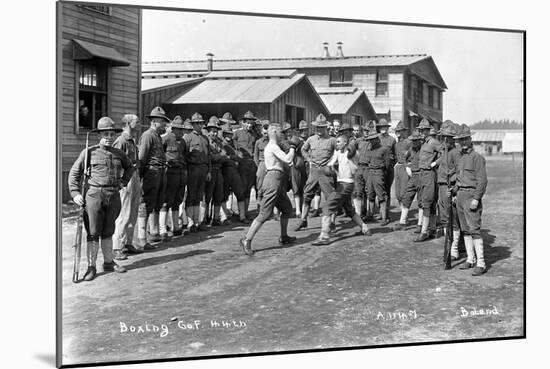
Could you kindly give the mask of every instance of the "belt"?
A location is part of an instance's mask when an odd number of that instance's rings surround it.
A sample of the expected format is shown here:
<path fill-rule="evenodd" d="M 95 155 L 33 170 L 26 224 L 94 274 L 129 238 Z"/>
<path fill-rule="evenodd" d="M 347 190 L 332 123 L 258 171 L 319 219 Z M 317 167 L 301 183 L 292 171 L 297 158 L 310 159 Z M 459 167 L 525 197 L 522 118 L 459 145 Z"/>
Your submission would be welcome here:
<path fill-rule="evenodd" d="M 273 168 L 275 169 L 268 169 L 267 172 L 278 172 L 284 174 L 284 171 L 280 169 L 276 168 L 278 169 Z"/>
<path fill-rule="evenodd" d="M 459 190 L 462 189 L 467 190 L 474 189 L 477 187 L 471 186 L 459 186 Z"/>
<path fill-rule="evenodd" d="M 158 169 L 156 170 L 164 169 L 168 167 L 165 163 L 164 165 L 160 166 L 161 165 L 148 165 L 147 168 L 150 169 Z"/>
<path fill-rule="evenodd" d="M 430 169 L 421 168 L 418 170 L 423 171 L 431 171 L 434 169 L 430 168 Z"/>
<path fill-rule="evenodd" d="M 359 163 L 358 166 L 364 167 L 368 166 L 368 163 Z"/>
<path fill-rule="evenodd" d="M 117 189 L 117 190 L 121 188 L 118 186 L 99 186 L 91 184 L 88 185 L 91 187 L 97 188 L 110 189 Z"/>
<path fill-rule="evenodd" d="M 419 173 L 420 171 L 420 169 L 416 170 L 411 170 L 412 173 Z"/>

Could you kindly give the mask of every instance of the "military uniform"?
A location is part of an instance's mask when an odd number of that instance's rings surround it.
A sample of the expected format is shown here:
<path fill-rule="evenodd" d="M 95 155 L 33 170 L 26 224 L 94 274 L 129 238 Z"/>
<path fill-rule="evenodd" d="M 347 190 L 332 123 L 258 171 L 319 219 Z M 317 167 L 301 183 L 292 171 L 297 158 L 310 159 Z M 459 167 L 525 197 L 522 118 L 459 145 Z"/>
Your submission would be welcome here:
<path fill-rule="evenodd" d="M 207 138 L 208 140 L 211 165 L 211 180 L 206 184 L 205 193 L 205 202 L 208 208 L 207 210 L 210 209 L 209 205 L 211 201 L 214 207 L 214 214 L 209 214 L 213 221 L 212 225 L 220 225 L 220 219 L 219 221 L 221 203 L 224 199 L 224 177 L 222 173 L 222 166 L 230 160 L 223 149 L 223 144 L 219 136 L 211 137 L 210 134 Z M 218 124 L 219 120 L 215 116 L 211 117 L 207 126 L 207 130 L 215 129 L 216 131 L 220 128 Z"/>
<path fill-rule="evenodd" d="M 242 157 L 238 170 L 243 184 L 245 196 L 245 202 L 246 212 L 248 209 L 251 189 L 255 185 L 257 168 L 253 159 L 254 147 L 256 142 L 259 137 L 253 126 L 250 130 L 238 129 L 234 131 L 233 139 L 236 149 L 241 153 Z M 251 112 L 247 112 L 242 119 L 255 124 L 256 119 Z"/>
<path fill-rule="evenodd" d="M 83 218 L 87 236 L 87 253 L 88 269 L 84 277 L 85 281 L 95 279 L 96 271 L 96 263 L 99 246 L 101 246 L 104 260 L 103 266 L 105 271 L 125 272 L 125 268 L 117 266 L 113 259 L 113 247 L 112 236 L 115 231 L 115 222 L 121 210 L 121 202 L 119 190 L 127 185 L 132 177 L 134 170 L 133 164 L 122 150 L 106 145 L 100 144 L 82 151 L 70 170 L 68 178 L 69 190 L 73 199 L 83 195 L 85 207 Z M 103 117 L 98 122 L 98 127 L 95 131 L 122 131 L 114 128 L 114 123 L 109 117 Z M 81 193 L 81 184 L 85 172 L 88 173 L 87 190 L 85 194 Z"/>
<path fill-rule="evenodd" d="M 187 149 L 186 156 L 188 168 L 188 176 L 186 206 L 186 213 L 193 219 L 193 224 L 190 230 L 192 232 L 196 231 L 199 223 L 200 211 L 200 203 L 204 198 L 206 181 L 208 175 L 211 171 L 211 166 L 209 144 L 208 139 L 202 134 L 202 130 L 194 130 L 183 138 Z M 198 113 L 195 113 L 191 120 L 191 124 L 201 124 L 205 122 Z"/>
<path fill-rule="evenodd" d="M 482 198 L 485 193 L 488 183 L 487 179 L 485 158 L 475 151 L 471 146 L 466 150 L 462 149 L 462 154 L 457 165 L 457 178 L 455 187 L 453 191 L 456 195 L 456 203 L 459 220 L 464 236 L 464 241 L 466 248 L 468 258 L 463 268 L 467 268 L 477 264 L 472 275 L 482 275 L 486 270 L 486 266 L 484 258 L 484 248 L 481 233 Z M 463 125 L 461 131 L 454 139 L 458 139 L 471 136 L 470 127 Z"/>
<path fill-rule="evenodd" d="M 395 138 L 391 136 L 386 132 L 386 133 L 381 134 L 379 138 L 381 145 L 387 147 L 389 152 L 390 168 L 393 170 L 386 170 L 384 180 L 387 197 L 386 215 L 389 215 L 389 211 L 391 199 L 391 189 L 394 179 L 394 173 L 393 168 L 396 163 L 396 142 Z M 385 119 L 381 119 L 377 126 L 378 128 L 383 127 L 389 127 L 389 125 Z"/>
<path fill-rule="evenodd" d="M 403 201 L 403 197 L 406 190 L 407 184 L 409 178 L 405 168 L 406 166 L 406 153 L 410 150 L 411 146 L 411 141 L 405 138 L 397 142 L 395 146 L 396 159 L 396 163 L 394 167 L 394 172 L 395 192 L 398 203 L 401 204 Z"/>
<path fill-rule="evenodd" d="M 264 150 L 269 141 L 268 137 L 262 137 L 255 142 L 254 151 L 253 150 L 254 161 L 257 167 L 256 176 L 256 188 L 258 191 L 261 189 L 263 181 L 267 172 L 266 171 L 264 155 Z M 261 200 L 261 194 L 259 191 L 258 195 L 258 199 Z"/>
<path fill-rule="evenodd" d="M 129 159 L 134 169 L 133 173 L 126 187 L 120 190 L 121 206 L 121 211 L 115 223 L 115 233 L 113 237 L 113 249 L 120 254 L 125 246 L 130 252 L 139 252 L 133 245 L 134 232 L 137 220 L 141 194 L 141 184 L 138 169 L 138 149 L 134 139 L 129 132 L 124 131 L 113 143 L 113 147 L 123 151 Z"/>

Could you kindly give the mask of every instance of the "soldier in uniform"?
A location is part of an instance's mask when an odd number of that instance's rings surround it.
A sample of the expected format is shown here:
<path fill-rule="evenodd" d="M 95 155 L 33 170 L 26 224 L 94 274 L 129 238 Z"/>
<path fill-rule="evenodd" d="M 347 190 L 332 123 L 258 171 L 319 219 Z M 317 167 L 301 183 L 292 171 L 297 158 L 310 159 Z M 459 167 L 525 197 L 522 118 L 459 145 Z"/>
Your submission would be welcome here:
<path fill-rule="evenodd" d="M 259 137 L 256 132 L 255 122 L 258 120 L 249 110 L 244 115 L 242 121 L 242 128 L 234 131 L 233 139 L 235 144 L 235 148 L 243 155 L 239 167 L 239 173 L 244 187 L 245 199 L 245 211 L 248 212 L 251 189 L 255 185 L 257 169 L 253 159 L 253 155 L 255 143 Z"/>
<path fill-rule="evenodd" d="M 356 152 L 355 160 L 358 166 L 354 176 L 354 191 L 352 196 L 355 211 L 360 217 L 363 213 L 364 209 L 364 205 L 363 201 L 366 200 L 368 169 L 368 157 L 367 153 L 370 148 L 370 140 L 367 140 L 368 134 L 368 130 L 365 126 L 363 129 L 363 136 L 356 139 L 355 138 L 354 145 Z M 366 201 L 367 205 L 368 201 Z"/>
<path fill-rule="evenodd" d="M 351 203 L 351 198 L 354 188 L 354 173 L 357 167 L 352 159 L 355 154 L 355 148 L 347 146 L 349 141 L 348 137 L 351 127 L 345 130 L 339 130 L 339 136 L 337 139 L 337 148 L 326 168 L 327 171 L 334 171 L 334 166 L 338 165 L 337 176 L 337 185 L 335 191 L 331 192 L 323 208 L 322 229 L 321 233 L 318 239 L 311 244 L 316 245 L 326 245 L 330 243 L 331 219 L 333 215 L 337 213 L 339 209 L 343 207 L 346 214 L 349 217 L 361 228 L 360 233 L 367 236 L 371 235 L 369 228 L 361 219 L 359 215 L 355 212 Z M 341 125 L 343 129 L 346 124 Z"/>
<path fill-rule="evenodd" d="M 446 145 L 446 149 L 441 149 L 441 154 L 437 161 L 438 206 L 440 218 L 445 235 L 447 231 L 448 217 L 449 207 L 451 207 L 453 214 L 453 230 L 451 250 L 451 257 L 453 261 L 458 259 L 459 256 L 458 245 L 460 237 L 460 230 L 458 220 L 458 215 L 456 209 L 456 205 L 452 204 L 451 200 L 447 195 L 450 186 L 454 187 L 456 183 L 456 167 L 461 156 L 460 152 L 455 146 L 454 137 L 457 133 L 454 128 L 452 122 L 446 121 L 439 132 L 443 140 L 442 145 Z"/>
<path fill-rule="evenodd" d="M 245 216 L 245 203 L 244 188 L 238 170 L 240 159 L 240 152 L 237 151 L 234 145 L 233 138 L 233 130 L 226 128 L 222 131 L 223 143 L 223 149 L 229 157 L 229 160 L 222 165 L 222 172 L 224 180 L 224 201 L 227 201 L 232 191 L 237 200 L 238 204 L 240 222 L 244 224 L 250 224 L 249 220 Z M 228 212 L 224 209 L 227 217 Z"/>
<path fill-rule="evenodd" d="M 190 127 L 184 125 L 183 119 L 178 115 L 173 120 L 171 124 L 171 131 L 161 136 L 167 161 L 166 182 L 164 193 L 164 198 L 161 210 L 159 214 L 159 229 L 162 240 L 168 240 L 167 228 L 168 212 L 171 211 L 172 231 L 174 236 L 182 236 L 183 230 L 179 225 L 179 209 L 184 197 L 185 191 L 187 184 L 187 167 L 185 159 L 185 154 L 187 151 L 183 137 L 185 129 Z"/>
<path fill-rule="evenodd" d="M 388 147 L 381 144 L 380 139 L 381 134 L 376 132 L 376 130 L 372 130 L 370 134 L 365 138 L 369 143 L 369 148 L 366 152 L 366 159 L 368 167 L 368 172 L 366 180 L 367 196 L 370 206 L 371 211 L 373 210 L 376 197 L 378 197 L 379 203 L 381 221 L 381 225 L 384 226 L 389 223 L 386 210 L 388 202 L 387 200 L 386 183 L 385 179 L 387 178 L 386 172 L 392 169 L 390 151 Z"/>
<path fill-rule="evenodd" d="M 115 260 L 123 260 L 127 259 L 125 253 L 134 254 L 138 254 L 144 251 L 140 248 L 136 248 L 133 244 L 134 233 L 136 225 L 141 194 L 141 185 L 137 168 L 138 164 L 138 149 L 136 143 L 136 139 L 140 125 L 139 118 L 133 114 L 127 114 L 122 117 L 123 129 L 123 133 L 113 142 L 113 147 L 123 151 L 130 160 L 134 169 L 133 174 L 126 187 L 120 190 L 121 204 L 121 211 L 115 223 L 115 232 L 113 238 L 113 247 Z"/>
<path fill-rule="evenodd" d="M 202 128 L 204 124 L 204 120 L 199 113 L 194 113 L 191 119 L 191 123 L 193 127 L 193 131 L 184 137 L 187 152 L 186 154 L 188 169 L 187 195 L 186 202 L 186 213 L 188 217 L 192 219 L 193 223 L 189 230 L 192 234 L 198 230 L 203 231 L 207 229 L 206 225 L 200 222 L 200 202 L 204 199 L 205 187 L 206 182 L 210 182 L 211 178 L 211 167 L 209 147 L 209 141 L 202 133 Z"/>
<path fill-rule="evenodd" d="M 280 223 L 281 235 L 279 239 L 279 245 L 285 245 L 295 242 L 296 237 L 289 237 L 287 231 L 288 223 L 292 210 L 292 206 L 289 199 L 284 190 L 282 182 L 284 175 L 283 162 L 288 165 L 292 162 L 296 147 L 300 141 L 291 139 L 289 143 L 290 149 L 286 155 L 279 145 L 281 138 L 281 128 L 279 124 L 270 124 L 268 131 L 268 135 L 270 140 L 264 151 L 267 173 L 262 186 L 263 195 L 260 205 L 260 210 L 258 215 L 252 223 L 245 237 L 240 240 L 240 244 L 246 254 L 250 256 L 253 254 L 252 245 L 252 240 L 265 221 L 270 217 L 275 206 L 281 212 Z"/>
<path fill-rule="evenodd" d="M 406 134 L 407 128 L 404 127 L 403 123 L 399 121 L 395 129 L 398 140 L 395 146 L 395 153 L 396 163 L 394 166 L 395 194 L 400 207 L 402 207 L 403 198 L 409 177 L 406 171 L 406 160 L 405 156 L 411 146 L 411 141 L 407 139 Z"/>
<path fill-rule="evenodd" d="M 421 234 L 413 240 L 416 242 L 421 242 L 426 240 L 435 236 L 437 195 L 436 187 L 437 179 L 437 175 L 434 168 L 437 164 L 436 159 L 441 147 L 440 142 L 433 137 L 429 135 L 431 128 L 432 128 L 427 120 L 423 118 L 418 127 L 419 132 L 424 138 L 424 142 L 420 150 L 419 161 L 421 194 L 420 205 L 423 211 Z"/>
<path fill-rule="evenodd" d="M 127 185 L 133 175 L 134 167 L 124 152 L 112 146 L 116 133 L 123 130 L 117 128 L 110 117 L 102 117 L 97 124 L 97 128 L 91 132 L 98 132 L 100 136 L 99 145 L 93 146 L 82 151 L 70 170 L 68 182 L 70 192 L 74 202 L 78 205 L 85 206 L 84 217 L 84 223 L 87 234 L 87 256 L 88 268 L 84 276 L 84 281 L 92 281 L 97 274 L 96 263 L 99 247 L 101 246 L 104 261 L 102 269 L 106 272 L 113 271 L 121 273 L 127 271 L 124 267 L 116 264 L 113 259 L 113 245 L 112 236 L 115 230 L 115 222 L 121 209 L 121 203 L 119 190 Z M 84 172 L 88 172 L 88 191 L 84 194 L 80 193 Z"/>
<path fill-rule="evenodd" d="M 205 194 L 206 212 L 205 219 L 210 219 L 213 226 L 221 226 L 220 216 L 221 204 L 224 199 L 224 178 L 222 172 L 222 167 L 229 161 L 229 157 L 224 150 L 222 140 L 218 137 L 219 125 L 219 119 L 215 116 L 211 116 L 206 127 L 208 132 L 207 136 L 209 143 L 209 147 L 211 166 L 211 179 L 206 185 Z M 211 208 L 213 208 L 213 214 L 212 212 Z"/>
<path fill-rule="evenodd" d="M 295 230 L 298 231 L 308 226 L 307 217 L 312 200 L 319 186 L 327 199 L 329 195 L 335 189 L 335 179 L 333 175 L 326 175 L 324 168 L 332 158 L 336 146 L 336 142 L 335 138 L 329 136 L 327 132 L 327 121 L 323 114 L 319 114 L 316 119 L 312 124 L 315 128 L 316 134 L 307 139 L 303 145 L 301 150 L 304 157 L 308 157 L 310 166 L 308 178 L 304 190 L 304 201 L 301 220 Z"/>
<path fill-rule="evenodd" d="M 484 257 L 484 247 L 481 235 L 482 198 L 485 193 L 487 185 L 486 163 L 484 158 L 480 154 L 473 150 L 471 137 L 472 133 L 467 125 L 463 124 L 460 130 L 455 138 L 461 146 L 462 155 L 458 161 L 457 170 L 457 178 L 455 187 L 447 195 L 456 195 L 456 203 L 459 220 L 464 236 L 464 241 L 467 253 L 467 260 L 459 269 L 468 269 L 474 267 L 472 275 L 477 276 L 484 274 L 486 271 L 486 265 Z"/>
<path fill-rule="evenodd" d="M 407 220 L 409 211 L 415 196 L 417 197 L 417 203 L 420 204 L 420 192 L 421 188 L 420 179 L 420 169 L 419 164 L 420 150 L 423 140 L 419 133 L 415 130 L 412 135 L 407 138 L 411 143 L 409 150 L 404 154 L 405 166 L 405 171 L 408 179 L 402 198 L 401 215 L 399 223 L 394 226 L 393 230 L 401 230 L 405 228 L 407 224 Z M 419 205 L 418 218 L 417 233 L 420 233 L 422 225 L 422 209 Z"/>
<path fill-rule="evenodd" d="M 307 122 L 301 121 L 297 130 L 294 131 L 291 138 L 296 137 L 300 142 L 296 149 L 293 164 L 290 168 L 291 174 L 291 186 L 294 198 L 295 212 L 297 218 L 301 218 L 301 214 L 303 198 L 303 191 L 307 177 L 305 160 L 301 152 L 301 148 L 305 141 L 302 137 L 301 132 L 307 130 Z"/>
<path fill-rule="evenodd" d="M 386 188 L 387 199 L 386 204 L 386 218 L 389 219 L 389 213 L 391 201 L 391 190 L 394 179 L 394 172 L 393 168 L 396 163 L 396 141 L 394 137 L 390 136 L 388 130 L 390 125 L 386 119 L 382 118 L 376 126 L 377 130 L 380 134 L 379 139 L 382 145 L 388 147 L 389 151 L 390 161 L 390 170 L 386 171 L 384 180 Z M 398 124 L 402 122 L 400 121 Z"/>
<path fill-rule="evenodd" d="M 333 130 L 333 135 L 334 137 L 338 137 L 339 136 L 339 132 L 341 125 L 340 121 L 335 119 L 332 124 Z"/>
<path fill-rule="evenodd" d="M 224 124 L 220 127 L 222 130 L 231 129 L 231 126 L 236 124 L 236 122 L 233 118 L 232 114 L 229 112 L 227 112 L 223 114 L 223 116 L 219 120 L 219 121 Z"/>
<path fill-rule="evenodd" d="M 164 199 L 163 194 L 166 172 L 166 158 L 162 143 L 161 134 L 164 133 L 166 123 L 170 121 L 161 107 L 155 107 L 149 116 L 147 116 L 150 120 L 150 128 L 141 135 L 138 154 L 139 162 L 139 170 L 142 186 L 142 197 L 138 212 L 138 243 L 143 246 L 145 250 L 152 250 L 158 248 L 147 241 L 147 221 L 149 221 L 149 230 L 151 242 L 157 242 L 161 241 L 159 230 L 159 213 Z"/>

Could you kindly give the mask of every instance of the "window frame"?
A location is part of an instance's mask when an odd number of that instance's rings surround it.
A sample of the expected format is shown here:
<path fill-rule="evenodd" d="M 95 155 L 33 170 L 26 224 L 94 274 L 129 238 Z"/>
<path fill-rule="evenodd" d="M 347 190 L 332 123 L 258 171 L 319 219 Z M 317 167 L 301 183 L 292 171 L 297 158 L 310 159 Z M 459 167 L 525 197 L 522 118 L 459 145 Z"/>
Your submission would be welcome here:
<path fill-rule="evenodd" d="M 353 71 L 348 68 L 330 68 L 329 71 L 329 87 L 342 87 L 353 86 Z M 333 73 L 338 73 L 338 78 L 333 79 Z M 346 79 L 346 75 L 349 76 L 349 79 Z"/>
<path fill-rule="evenodd" d="M 387 68 L 377 68 L 376 72 L 375 89 L 375 95 L 376 97 L 381 96 L 389 97 L 389 72 Z M 383 85 L 385 89 L 385 93 L 379 93 L 379 87 L 382 87 Z M 381 75 L 384 75 L 385 73 L 385 78 L 381 78 Z"/>
<path fill-rule="evenodd" d="M 75 90 L 74 94 L 75 98 L 75 134 L 85 133 L 96 128 L 98 117 L 96 117 L 96 99 L 100 96 L 103 100 L 104 110 L 106 115 L 109 115 L 109 105 L 110 83 L 110 75 L 111 69 L 109 65 L 99 60 L 89 61 L 91 60 L 75 60 Z M 101 70 L 104 74 L 104 87 L 102 88 L 80 84 L 80 77 L 82 66 L 88 64 L 94 64 L 98 68 L 98 72 Z M 92 106 L 88 108 L 92 117 L 91 127 L 87 128 L 80 125 L 80 116 L 79 118 L 81 92 L 90 93 L 92 94 Z"/>
<path fill-rule="evenodd" d="M 90 5 L 86 4 L 80 4 L 79 6 L 82 8 L 87 10 L 90 11 L 108 16 L 112 16 L 112 7 L 110 6 Z M 98 8 L 106 8 L 107 10 L 107 12 L 104 11 Z"/>
<path fill-rule="evenodd" d="M 434 87 L 432 86 L 428 86 L 428 104 L 430 107 L 434 107 Z"/>

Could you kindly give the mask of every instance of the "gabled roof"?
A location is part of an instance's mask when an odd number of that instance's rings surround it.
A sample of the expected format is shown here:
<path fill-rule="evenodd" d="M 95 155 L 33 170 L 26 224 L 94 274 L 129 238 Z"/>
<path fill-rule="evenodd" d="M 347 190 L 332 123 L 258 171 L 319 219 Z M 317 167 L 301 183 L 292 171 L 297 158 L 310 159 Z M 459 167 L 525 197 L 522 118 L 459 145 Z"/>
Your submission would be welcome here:
<path fill-rule="evenodd" d="M 356 88 L 350 93 L 344 93 L 340 91 L 330 91 L 330 89 L 322 89 L 323 92 L 321 93 L 319 88 L 317 91 L 331 114 L 347 114 L 352 107 L 359 99 L 364 98 L 365 103 L 367 106 L 367 110 L 369 110 L 374 117 L 375 111 L 367 97 L 364 90 L 357 90 Z"/>
<path fill-rule="evenodd" d="M 378 67 L 389 66 L 407 66 L 425 59 L 430 58 L 425 54 L 407 54 L 403 55 L 383 55 L 361 56 L 333 57 L 326 58 L 320 57 L 288 58 L 269 58 L 247 59 L 213 59 L 213 70 L 239 70 L 262 69 L 288 69 L 311 68 L 352 67 L 356 67 L 373 66 Z M 189 61 L 171 61 L 143 62 L 142 69 L 142 73 L 159 72 L 205 71 L 207 71 L 207 60 L 191 60 Z"/>
<path fill-rule="evenodd" d="M 113 66 L 129 66 L 130 62 L 121 54 L 116 50 L 114 48 L 93 43 L 76 39 L 73 39 L 74 44 L 73 55 L 74 60 L 83 60 L 92 59 L 96 58 L 105 60 Z"/>
<path fill-rule="evenodd" d="M 141 89 L 142 93 L 146 93 L 153 92 L 154 90 L 166 88 L 171 87 L 175 87 L 184 86 L 188 84 L 197 83 L 205 79 L 203 78 L 155 78 L 153 79 L 149 78 L 145 78 L 141 80 Z"/>
<path fill-rule="evenodd" d="M 306 82 L 312 91 L 312 95 L 316 97 L 325 110 L 328 110 L 321 99 L 316 93 L 308 78 L 303 74 L 298 74 L 295 70 L 282 73 L 275 71 L 270 75 L 284 75 L 287 77 L 271 77 L 267 78 L 263 75 L 260 77 L 243 77 L 245 71 L 238 71 L 234 73 L 228 73 L 224 74 L 222 79 L 220 74 L 209 75 L 194 88 L 167 101 L 165 103 L 178 104 L 205 104 L 228 103 L 272 103 L 292 87 L 302 81 Z"/>

